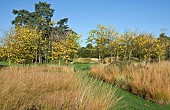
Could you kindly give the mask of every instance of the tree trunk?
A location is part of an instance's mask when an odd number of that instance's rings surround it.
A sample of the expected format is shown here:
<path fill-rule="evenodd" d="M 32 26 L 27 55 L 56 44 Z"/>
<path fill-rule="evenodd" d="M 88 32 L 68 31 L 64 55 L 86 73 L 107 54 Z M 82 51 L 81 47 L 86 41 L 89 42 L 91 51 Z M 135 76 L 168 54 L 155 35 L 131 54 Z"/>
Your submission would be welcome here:
<path fill-rule="evenodd" d="M 59 67 L 61 65 L 61 61 L 59 57 Z"/>
<path fill-rule="evenodd" d="M 110 63 L 112 63 L 112 50 L 111 53 L 111 58 Z"/>
<path fill-rule="evenodd" d="M 118 53 L 118 52 L 116 52 L 116 60 L 118 60 L 118 56 L 119 58 Z"/>
<path fill-rule="evenodd" d="M 66 65 L 68 65 L 68 60 L 66 58 Z"/>
<path fill-rule="evenodd" d="M 129 62 L 131 61 L 131 57 L 132 53 L 131 50 L 128 57 L 130 58 L 128 58 Z"/>
<path fill-rule="evenodd" d="M 99 54 L 99 60 L 101 64 L 101 54 Z"/>
<path fill-rule="evenodd" d="M 36 48 L 36 54 L 35 63 L 39 62 L 38 61 L 38 52 Z"/>
<path fill-rule="evenodd" d="M 52 39 L 50 39 L 49 44 L 49 48 L 48 57 L 50 57 L 50 59 L 49 59 L 51 62 L 52 52 Z"/>
<path fill-rule="evenodd" d="M 48 63 L 48 42 L 46 43 L 45 52 L 45 63 Z"/>
<path fill-rule="evenodd" d="M 38 49 L 38 58 L 40 65 L 42 62 L 42 57 L 41 48 L 40 47 L 42 46 L 39 46 Z"/>

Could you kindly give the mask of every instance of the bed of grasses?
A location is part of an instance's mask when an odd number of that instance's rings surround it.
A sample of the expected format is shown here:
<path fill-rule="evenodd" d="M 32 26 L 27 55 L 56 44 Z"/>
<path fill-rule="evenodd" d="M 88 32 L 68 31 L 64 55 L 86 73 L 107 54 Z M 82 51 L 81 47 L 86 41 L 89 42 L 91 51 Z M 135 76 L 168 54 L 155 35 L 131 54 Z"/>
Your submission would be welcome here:
<path fill-rule="evenodd" d="M 91 68 L 91 74 L 95 77 L 96 77 L 119 87 L 143 98 L 159 104 L 163 104 L 170 103 L 170 62 L 166 61 L 166 62 L 155 63 L 144 65 L 146 66 L 141 66 L 127 65 L 122 68 L 122 67 L 117 66 L 113 65 L 109 66 L 99 65 Z"/>
<path fill-rule="evenodd" d="M 117 84 L 119 87 L 112 84 L 106 83 L 108 82 L 103 76 L 101 79 L 101 71 L 97 72 L 100 73 L 100 79 L 105 80 L 104 82 L 91 77 L 91 73 L 89 71 L 91 67 L 95 68 L 100 65 L 88 64 L 74 64 L 70 66 L 75 67 L 74 71 L 71 67 L 56 66 L 52 66 L 24 67 L 0 68 L 0 87 L 3 89 L 0 89 L 0 105 L 0 109 L 5 110 L 11 109 L 30 110 L 42 110 L 67 109 L 88 109 L 101 110 L 101 109 L 105 110 L 109 109 L 124 110 L 170 110 L 170 104 L 158 105 L 160 104 L 153 103 L 137 96 L 127 91 L 129 86 L 126 87 L 123 80 L 119 80 Z M 101 66 L 109 72 L 113 67 L 105 66 Z M 79 102 L 80 97 L 83 97 L 83 103 Z M 118 79 L 122 79 L 124 77 L 119 75 Z M 59 81 L 63 83 L 57 87 Z M 118 71 L 122 71 L 122 68 L 114 67 L 121 70 Z M 17 78 L 21 77 L 19 82 Z M 107 107 L 105 103 L 109 103 Z M 53 83 L 58 83 L 57 86 Z M 108 101 L 103 103 L 103 100 Z M 99 106 L 102 102 L 103 105 Z M 50 76 L 46 75 L 50 73 Z M 98 73 L 96 77 L 99 77 Z M 34 79 L 33 76 L 37 76 Z M 54 79 L 60 79 L 55 81 Z M 37 85 L 32 86 L 36 83 Z M 136 69 L 138 67 L 133 67 Z M 144 69 L 143 67 L 139 69 Z M 32 78 L 27 78 L 30 76 Z M 148 68 L 146 65 L 146 69 Z M 63 77 L 67 77 L 66 79 Z M 76 81 L 76 83 L 72 83 Z M 21 87 L 18 85 L 22 85 Z M 103 108 L 100 107 L 103 106 Z"/>
<path fill-rule="evenodd" d="M 0 106 L 0 110 L 55 110 L 100 110 L 115 109 L 116 106 L 120 99 L 116 97 L 115 92 L 116 90 L 111 89 L 111 86 L 107 86 L 98 85 L 94 84 L 94 80 L 89 81 L 86 84 L 82 78 L 76 76 L 73 68 L 62 66 L 41 66 L 39 67 L 8 67 L 0 69 Z"/>

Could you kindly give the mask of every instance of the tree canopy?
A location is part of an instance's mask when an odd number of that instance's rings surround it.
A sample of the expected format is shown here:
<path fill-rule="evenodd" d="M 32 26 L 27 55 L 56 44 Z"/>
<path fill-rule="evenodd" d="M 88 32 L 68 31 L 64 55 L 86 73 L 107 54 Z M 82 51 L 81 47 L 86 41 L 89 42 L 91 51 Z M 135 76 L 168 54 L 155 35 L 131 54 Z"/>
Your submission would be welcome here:
<path fill-rule="evenodd" d="M 105 26 L 99 25 L 98 24 L 97 29 L 92 30 L 89 32 L 89 36 L 87 40 L 88 42 L 93 44 L 97 47 L 96 49 L 98 52 L 99 59 L 102 61 L 105 57 L 114 57 L 117 59 L 126 60 L 130 61 L 132 57 L 138 58 L 139 60 L 143 61 L 149 61 L 149 63 L 151 59 L 154 60 L 160 61 L 161 60 L 169 59 L 170 53 L 170 39 L 165 33 L 161 33 L 159 37 L 159 38 L 154 37 L 151 33 L 145 33 L 139 34 L 135 31 L 128 31 L 123 34 L 119 34 L 117 30 L 116 32 L 116 29 L 110 26 Z"/>
<path fill-rule="evenodd" d="M 52 19 L 55 10 L 51 8 L 51 4 L 49 4 L 45 2 L 40 2 L 35 4 L 35 7 L 33 12 L 29 12 L 29 11 L 25 9 L 17 10 L 14 9 L 12 13 L 16 16 L 14 20 L 12 20 L 12 24 L 16 27 L 10 31 L 6 34 L 6 36 L 3 41 L 4 41 L 0 51 L 0 52 L 4 53 L 1 56 L 7 59 L 9 62 L 22 63 L 32 62 L 47 63 L 54 60 L 63 60 L 67 61 L 74 57 L 77 52 L 77 50 L 79 46 L 79 41 L 80 35 L 79 35 L 67 26 L 68 18 L 61 19 L 57 22 L 53 20 Z"/>

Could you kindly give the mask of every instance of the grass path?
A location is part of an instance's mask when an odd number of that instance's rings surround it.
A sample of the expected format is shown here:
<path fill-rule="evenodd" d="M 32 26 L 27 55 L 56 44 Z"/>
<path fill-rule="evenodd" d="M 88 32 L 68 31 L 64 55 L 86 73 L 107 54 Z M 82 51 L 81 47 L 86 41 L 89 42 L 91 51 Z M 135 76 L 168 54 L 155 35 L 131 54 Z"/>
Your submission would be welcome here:
<path fill-rule="evenodd" d="M 118 105 L 117 110 L 122 110 L 122 107 L 124 107 L 123 110 L 170 110 L 170 104 L 164 105 L 159 105 L 146 100 L 134 95 L 131 93 L 129 93 L 129 92 L 117 87 L 113 86 L 113 90 L 114 89 L 116 88 L 118 92 L 117 93 L 117 97 L 121 97 L 123 96 L 122 102 Z M 105 82 L 101 83 L 101 81 L 95 79 L 89 76 L 89 71 L 87 71 L 91 68 L 90 67 L 94 65 L 95 64 L 73 64 L 74 68 L 78 71 L 78 76 L 81 76 L 85 81 L 86 79 L 88 83 L 88 80 L 96 80 L 96 84 L 103 84 L 106 86 L 111 86 L 110 84 L 106 83 Z M 81 75 L 84 71 L 86 74 Z"/>

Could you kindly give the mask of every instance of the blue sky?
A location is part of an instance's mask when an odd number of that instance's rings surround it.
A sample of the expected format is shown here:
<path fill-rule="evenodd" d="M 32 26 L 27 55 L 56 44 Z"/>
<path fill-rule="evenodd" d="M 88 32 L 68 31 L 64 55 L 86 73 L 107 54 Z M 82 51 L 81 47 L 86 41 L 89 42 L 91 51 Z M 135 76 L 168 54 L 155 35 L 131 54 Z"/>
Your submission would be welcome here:
<path fill-rule="evenodd" d="M 53 18 L 54 18 L 58 21 L 59 19 L 66 18 L 64 17 L 69 18 L 69 23 L 68 23 L 71 28 L 79 34 L 82 34 L 82 46 L 85 46 L 85 40 L 88 36 L 88 32 L 93 29 L 95 29 L 97 24 L 108 25 L 112 25 L 117 28 L 117 30 L 121 33 L 125 32 L 127 30 L 132 30 L 130 29 L 136 30 L 140 33 L 141 32 L 151 32 L 156 36 L 154 37 L 158 37 L 161 28 L 165 28 L 167 29 L 166 33 L 170 36 L 170 0 L 41 0 L 51 4 L 53 9 L 55 9 L 55 13 Z M 9 29 L 12 27 L 11 22 L 15 17 L 12 13 L 13 8 L 14 9 L 26 9 L 30 11 L 34 11 L 34 4 L 39 2 L 40 0 L 1 0 L 0 3 L 1 4 L 0 9 L 0 29 Z M 2 32 L 0 32 L 0 36 L 4 36 Z"/>

